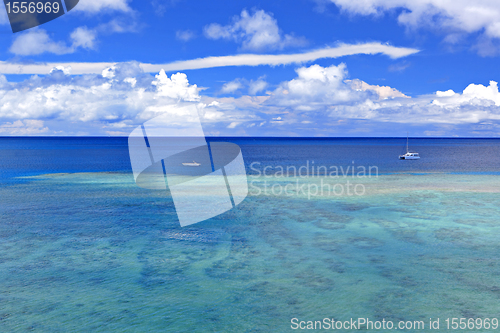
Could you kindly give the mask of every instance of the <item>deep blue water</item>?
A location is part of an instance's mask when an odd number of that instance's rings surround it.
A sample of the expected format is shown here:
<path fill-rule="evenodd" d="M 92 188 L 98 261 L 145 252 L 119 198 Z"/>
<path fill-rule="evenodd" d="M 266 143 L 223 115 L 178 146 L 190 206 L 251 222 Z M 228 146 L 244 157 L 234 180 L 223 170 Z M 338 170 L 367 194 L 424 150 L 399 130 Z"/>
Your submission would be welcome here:
<path fill-rule="evenodd" d="M 413 172 L 476 173 L 498 174 L 500 163 L 500 139 L 488 139 L 410 138 L 410 149 L 419 152 L 421 159 L 417 161 L 398 161 L 398 155 L 404 153 L 406 142 L 405 138 L 330 138 L 326 139 L 306 138 L 208 138 L 208 141 L 224 141 L 236 143 L 241 147 L 248 173 L 255 174 L 255 169 L 262 170 L 266 165 L 274 168 L 268 168 L 268 172 L 275 172 L 277 167 L 293 166 L 297 167 L 309 165 L 322 166 L 377 166 L 380 174 Z M 49 173 L 94 172 L 132 172 L 128 154 L 127 138 L 101 137 L 16 137 L 12 138 L 2 137 L 0 141 L 0 178 L 3 182 L 14 177 Z"/>

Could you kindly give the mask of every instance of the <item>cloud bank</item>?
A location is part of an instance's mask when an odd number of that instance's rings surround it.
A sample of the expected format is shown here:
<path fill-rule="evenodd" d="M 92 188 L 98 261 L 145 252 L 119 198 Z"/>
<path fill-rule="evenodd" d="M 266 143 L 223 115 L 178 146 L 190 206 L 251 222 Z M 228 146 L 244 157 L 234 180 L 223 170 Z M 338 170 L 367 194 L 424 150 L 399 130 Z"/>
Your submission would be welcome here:
<path fill-rule="evenodd" d="M 143 72 L 139 63 L 121 63 L 110 67 L 98 74 L 71 76 L 68 68 L 61 67 L 53 69 L 50 74 L 43 77 L 35 76 L 20 82 L 9 82 L 4 76 L 0 76 L 0 135 L 128 135 L 134 127 L 164 112 L 171 113 L 172 129 L 194 120 L 182 112 L 184 105 L 195 105 L 200 115 L 207 135 L 324 136 L 375 135 L 386 135 L 395 133 L 395 129 L 418 127 L 423 134 L 454 135 L 459 128 L 462 135 L 492 136 L 500 134 L 500 94 L 497 82 L 491 81 L 488 85 L 470 84 L 462 91 L 437 91 L 431 94 L 411 97 L 405 95 L 393 87 L 373 85 L 356 78 L 350 79 L 346 64 L 323 67 L 318 64 L 296 68 L 296 77 L 274 86 L 269 86 L 265 79 L 249 80 L 238 79 L 233 82 L 243 82 L 242 87 L 229 88 L 224 97 L 202 95 L 196 84 L 190 83 L 186 74 L 180 72 L 169 76 L 163 70 L 154 75 Z M 246 87 L 251 95 L 241 95 Z M 237 97 L 232 97 L 230 93 L 238 93 Z"/>
<path fill-rule="evenodd" d="M 43 77 L 35 76 L 21 82 L 8 82 L 4 75 L 0 76 L 0 134 L 9 135 L 127 135 L 136 126 L 160 114 L 167 112 L 172 114 L 172 128 L 198 119 L 189 119 L 184 116 L 182 106 L 194 104 L 207 119 L 215 121 L 223 115 L 212 106 L 202 103 L 198 87 L 194 84 L 190 84 L 185 73 L 178 73 L 168 76 L 163 70 L 153 76 L 143 72 L 138 63 L 123 63 L 107 68 L 99 75 L 86 75 L 77 77 L 69 75 L 69 69 L 62 67 L 53 69 L 49 75 Z M 228 112 L 225 116 L 228 122 L 234 120 Z"/>

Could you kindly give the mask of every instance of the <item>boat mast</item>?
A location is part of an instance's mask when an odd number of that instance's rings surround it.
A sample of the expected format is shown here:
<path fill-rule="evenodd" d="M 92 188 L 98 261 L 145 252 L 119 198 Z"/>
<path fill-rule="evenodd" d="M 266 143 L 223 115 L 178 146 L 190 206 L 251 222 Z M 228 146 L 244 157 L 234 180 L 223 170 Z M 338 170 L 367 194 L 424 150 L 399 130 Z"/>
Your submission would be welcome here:
<path fill-rule="evenodd" d="M 407 148 L 406 146 L 407 150 L 407 154 L 409 152 L 408 145 L 408 131 L 407 133 Z"/>

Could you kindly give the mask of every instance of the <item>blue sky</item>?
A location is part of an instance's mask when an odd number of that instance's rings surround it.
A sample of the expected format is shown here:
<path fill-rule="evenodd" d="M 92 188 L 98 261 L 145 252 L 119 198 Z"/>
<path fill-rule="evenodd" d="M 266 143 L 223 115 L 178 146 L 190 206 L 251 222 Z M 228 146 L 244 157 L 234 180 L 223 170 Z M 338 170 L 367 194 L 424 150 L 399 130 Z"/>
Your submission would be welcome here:
<path fill-rule="evenodd" d="M 219 1 L 215 2 L 180 0 L 163 1 L 82 0 L 73 11 L 37 28 L 14 34 L 10 30 L 4 8 L 0 13 L 0 135 L 128 135 L 136 126 L 161 113 L 171 112 L 176 120 L 172 125 L 192 121 L 175 112 L 181 105 L 196 104 L 206 134 L 228 136 L 404 136 L 408 130 L 414 136 L 466 136 L 495 137 L 500 134 L 500 95 L 495 81 L 500 77 L 498 62 L 500 51 L 500 4 L 494 1 L 382 0 L 314 0 L 260 2 L 252 1 Z"/>

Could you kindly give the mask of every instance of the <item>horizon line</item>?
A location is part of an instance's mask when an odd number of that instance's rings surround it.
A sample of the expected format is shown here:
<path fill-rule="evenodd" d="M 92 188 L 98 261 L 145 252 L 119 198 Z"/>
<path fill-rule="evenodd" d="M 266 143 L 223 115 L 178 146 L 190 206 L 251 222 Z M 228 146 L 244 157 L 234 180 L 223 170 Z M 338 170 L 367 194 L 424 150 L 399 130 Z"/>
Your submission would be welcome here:
<path fill-rule="evenodd" d="M 382 136 L 362 137 L 350 136 L 328 137 L 295 136 L 291 137 L 283 136 L 208 136 L 208 135 L 204 137 L 208 139 L 213 138 L 236 138 L 243 139 L 248 138 L 271 139 L 398 139 L 402 138 L 406 139 L 406 136 L 398 137 L 400 136 Z M 60 136 L 56 135 L 38 136 L 19 136 L 15 135 L 11 136 L 4 136 L 0 135 L 0 139 L 17 138 L 127 138 L 130 136 L 105 136 L 101 135 L 73 136 Z M 417 136 L 415 137 L 408 137 L 415 139 L 500 139 L 500 137 L 472 137 L 462 136 L 458 137 L 454 136 L 450 137 L 443 136 L 443 137 L 426 136 L 426 137 Z M 176 137 L 170 137 L 173 138 L 194 138 L 188 136 Z"/>

